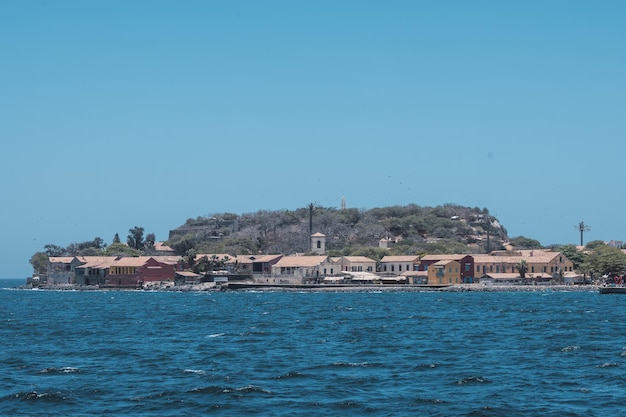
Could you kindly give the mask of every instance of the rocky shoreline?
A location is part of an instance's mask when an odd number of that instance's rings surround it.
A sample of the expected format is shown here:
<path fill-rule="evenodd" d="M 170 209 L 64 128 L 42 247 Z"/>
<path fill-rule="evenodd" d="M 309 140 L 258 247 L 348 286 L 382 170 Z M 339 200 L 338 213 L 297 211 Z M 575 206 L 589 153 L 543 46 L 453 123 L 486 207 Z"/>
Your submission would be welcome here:
<path fill-rule="evenodd" d="M 64 284 L 47 285 L 36 287 L 26 285 L 14 288 L 22 290 L 76 291 L 148 291 L 171 292 L 242 291 L 283 291 L 298 292 L 307 291 L 330 292 L 472 292 L 598 292 L 601 286 L 595 285 L 497 285 L 463 284 L 437 287 L 431 286 L 403 285 L 362 285 L 358 284 L 346 285 L 334 285 L 330 284 L 312 285 L 273 284 L 239 283 L 230 285 L 210 283 L 175 285 L 171 282 L 161 283 L 156 282 L 147 284 L 140 288 L 133 288 L 125 289 L 112 287 L 106 288 L 95 286 Z"/>

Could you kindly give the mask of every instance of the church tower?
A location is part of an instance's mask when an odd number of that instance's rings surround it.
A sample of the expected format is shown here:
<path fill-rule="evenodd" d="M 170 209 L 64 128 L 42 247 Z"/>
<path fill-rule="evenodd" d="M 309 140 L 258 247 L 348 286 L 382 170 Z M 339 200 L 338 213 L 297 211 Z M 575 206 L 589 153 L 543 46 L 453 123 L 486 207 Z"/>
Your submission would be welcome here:
<path fill-rule="evenodd" d="M 320 254 L 324 254 L 326 250 L 325 247 L 325 241 L 326 237 L 324 234 L 317 232 L 319 233 L 312 234 L 311 237 L 311 252 L 320 255 Z"/>

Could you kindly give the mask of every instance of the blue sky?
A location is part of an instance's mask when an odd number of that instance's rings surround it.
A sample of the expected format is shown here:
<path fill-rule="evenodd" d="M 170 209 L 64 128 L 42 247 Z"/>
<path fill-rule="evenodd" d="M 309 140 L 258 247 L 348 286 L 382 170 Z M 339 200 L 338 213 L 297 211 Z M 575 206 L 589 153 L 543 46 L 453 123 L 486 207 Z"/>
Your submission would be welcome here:
<path fill-rule="evenodd" d="M 621 210 L 623 186 L 621 167 L 626 148 L 626 76 L 626 1 L 312 1 L 4 1 L 0 2 L 0 135 L 2 200 L 0 278 L 22 278 L 32 273 L 28 258 L 49 243 L 64 246 L 101 237 L 109 244 L 116 232 L 124 239 L 131 227 L 140 226 L 161 240 L 187 219 L 219 212 L 246 213 L 262 210 L 297 209 L 311 202 L 338 208 L 343 194 L 349 207 L 365 209 L 395 205 L 435 206 L 450 203 L 485 208 L 500 219 L 511 237 L 523 235 L 545 244 L 579 242 L 576 224 L 582 220 L 591 227 L 584 240 L 626 240 L 626 219 Z"/>

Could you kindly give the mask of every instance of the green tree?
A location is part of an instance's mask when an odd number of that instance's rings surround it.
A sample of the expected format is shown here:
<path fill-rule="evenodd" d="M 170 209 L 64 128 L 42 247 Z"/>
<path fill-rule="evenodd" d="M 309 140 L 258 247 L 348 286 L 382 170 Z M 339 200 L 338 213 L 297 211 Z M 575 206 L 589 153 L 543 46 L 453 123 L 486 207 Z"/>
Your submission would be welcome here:
<path fill-rule="evenodd" d="M 126 245 L 122 243 L 113 243 L 107 247 L 103 252 L 103 256 L 112 256 L 135 257 L 140 256 L 141 253 L 136 249 Z"/>
<path fill-rule="evenodd" d="M 121 243 L 120 238 L 118 233 L 115 233 L 112 243 Z"/>
<path fill-rule="evenodd" d="M 542 247 L 541 243 L 537 240 L 529 238 L 522 236 L 514 237 L 509 240 L 510 244 L 517 248 L 522 249 L 541 249 Z"/>
<path fill-rule="evenodd" d="M 156 238 L 154 233 L 149 233 L 148 235 L 147 233 L 145 240 L 144 245 L 147 250 L 154 250 L 154 247 Z"/>
<path fill-rule="evenodd" d="M 626 255 L 620 249 L 605 245 L 597 246 L 592 250 L 582 268 L 583 273 L 597 273 L 601 275 L 607 275 L 611 276 L 618 275 L 622 275 L 626 273 Z"/>
<path fill-rule="evenodd" d="M 36 273 L 43 274 L 47 272 L 47 266 L 49 258 L 45 252 L 37 252 L 30 258 L 29 262 L 33 267 L 33 269 Z"/>
<path fill-rule="evenodd" d="M 189 233 L 182 236 L 174 238 L 166 243 L 171 247 L 177 255 L 183 256 L 186 255 L 188 251 L 195 248 L 197 244 L 196 239 L 193 234 Z"/>
<path fill-rule="evenodd" d="M 522 259 L 523 260 L 518 261 L 516 265 L 515 266 L 519 273 L 522 280 L 525 280 L 526 274 L 528 271 L 528 265 L 526 260 Z"/>
<path fill-rule="evenodd" d="M 139 250 L 143 249 L 144 243 L 144 238 L 143 236 L 144 232 L 144 228 L 135 226 L 134 228 L 129 229 L 129 234 L 127 237 L 127 243 L 129 247 Z"/>
<path fill-rule="evenodd" d="M 49 257 L 55 257 L 64 256 L 66 253 L 66 249 L 63 247 L 51 244 L 48 244 L 44 246 L 45 252 L 48 256 Z"/>
<path fill-rule="evenodd" d="M 588 242 L 588 243 L 585 247 L 585 249 L 590 250 L 592 250 L 600 246 L 606 246 L 606 244 L 604 241 L 600 240 L 593 240 L 595 241 Z"/>

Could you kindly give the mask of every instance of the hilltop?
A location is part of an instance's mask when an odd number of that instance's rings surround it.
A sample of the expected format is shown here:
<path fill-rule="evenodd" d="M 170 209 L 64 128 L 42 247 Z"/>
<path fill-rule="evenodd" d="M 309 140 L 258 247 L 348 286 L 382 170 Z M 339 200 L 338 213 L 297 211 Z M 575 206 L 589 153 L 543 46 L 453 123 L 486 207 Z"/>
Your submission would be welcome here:
<path fill-rule="evenodd" d="M 239 215 L 231 213 L 219 213 L 187 220 L 184 224 L 170 231 L 167 243 L 181 256 L 191 249 L 199 253 L 228 253 L 237 254 L 278 253 L 287 254 L 308 252 L 310 248 L 310 234 L 319 232 L 326 235 L 326 249 L 333 255 L 364 255 L 379 258 L 385 254 L 404 255 L 426 253 L 484 253 L 490 250 L 503 249 L 508 241 L 507 231 L 487 209 L 471 208 L 450 204 L 434 207 L 421 207 L 416 204 L 361 210 L 353 208 L 341 209 L 316 206 L 312 205 L 294 210 L 262 211 Z"/>

